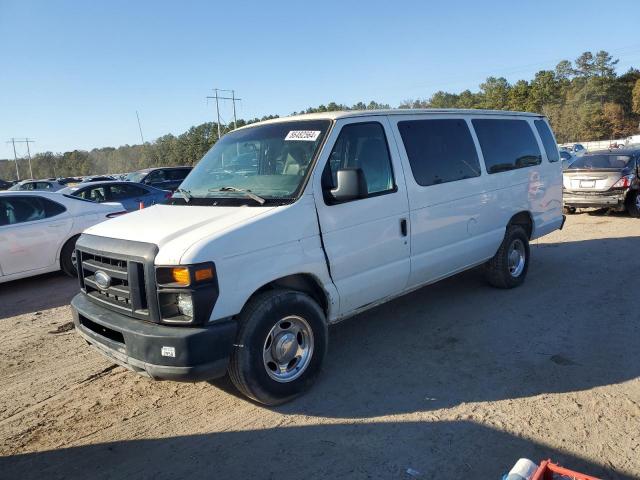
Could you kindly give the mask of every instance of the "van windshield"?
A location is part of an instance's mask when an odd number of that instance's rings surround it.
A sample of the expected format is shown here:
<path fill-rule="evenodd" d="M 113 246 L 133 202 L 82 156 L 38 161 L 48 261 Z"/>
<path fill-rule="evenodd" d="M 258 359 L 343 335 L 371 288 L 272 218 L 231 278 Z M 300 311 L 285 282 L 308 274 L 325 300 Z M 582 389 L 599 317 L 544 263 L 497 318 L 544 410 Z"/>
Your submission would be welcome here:
<path fill-rule="evenodd" d="M 204 198 L 247 198 L 246 191 L 267 200 L 272 199 L 291 199 L 297 195 L 311 169 L 314 159 L 330 125 L 328 119 L 315 121 L 296 121 L 268 124 L 237 130 L 222 137 L 204 156 L 182 183 L 173 198 L 195 199 Z"/>

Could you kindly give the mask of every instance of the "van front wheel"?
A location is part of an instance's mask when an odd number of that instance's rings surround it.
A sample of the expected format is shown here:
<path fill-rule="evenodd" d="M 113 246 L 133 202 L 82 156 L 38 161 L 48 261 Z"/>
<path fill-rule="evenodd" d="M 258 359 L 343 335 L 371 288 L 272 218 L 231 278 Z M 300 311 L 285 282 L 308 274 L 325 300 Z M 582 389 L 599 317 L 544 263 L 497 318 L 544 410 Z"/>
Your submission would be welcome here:
<path fill-rule="evenodd" d="M 239 317 L 239 328 L 236 344 L 230 359 L 229 374 L 232 381 L 240 392 L 258 402 L 267 405 L 279 405 L 299 395 L 312 385 L 318 375 L 327 349 L 328 339 L 328 332 L 323 311 L 314 300 L 307 295 L 298 291 L 277 289 L 261 293 L 248 302 Z"/>
<path fill-rule="evenodd" d="M 501 245 L 495 256 L 485 264 L 485 275 L 489 283 L 494 287 L 506 289 L 517 287 L 523 283 L 528 270 L 530 251 L 528 237 L 524 229 L 521 226 L 515 225 L 508 227 Z"/>

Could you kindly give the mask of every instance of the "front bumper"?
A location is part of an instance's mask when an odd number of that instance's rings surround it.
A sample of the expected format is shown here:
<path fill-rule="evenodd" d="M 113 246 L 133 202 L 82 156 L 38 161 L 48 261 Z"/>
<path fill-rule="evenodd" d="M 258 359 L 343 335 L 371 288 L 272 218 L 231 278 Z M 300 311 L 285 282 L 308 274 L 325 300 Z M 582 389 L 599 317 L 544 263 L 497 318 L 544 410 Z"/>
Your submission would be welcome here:
<path fill-rule="evenodd" d="M 192 381 L 207 380 L 220 377 L 225 375 L 236 335 L 237 325 L 234 320 L 225 320 L 201 327 L 184 327 L 160 325 L 126 316 L 105 308 L 90 301 L 85 294 L 81 293 L 74 297 L 71 303 L 74 323 L 77 331 L 84 339 L 101 353 L 116 363 L 140 374 L 157 380 Z"/>
<path fill-rule="evenodd" d="M 622 191 L 590 192 L 586 193 L 582 192 L 575 192 L 563 191 L 563 203 L 565 207 L 586 208 L 602 208 L 604 207 L 620 209 L 624 209 L 627 191 Z"/>

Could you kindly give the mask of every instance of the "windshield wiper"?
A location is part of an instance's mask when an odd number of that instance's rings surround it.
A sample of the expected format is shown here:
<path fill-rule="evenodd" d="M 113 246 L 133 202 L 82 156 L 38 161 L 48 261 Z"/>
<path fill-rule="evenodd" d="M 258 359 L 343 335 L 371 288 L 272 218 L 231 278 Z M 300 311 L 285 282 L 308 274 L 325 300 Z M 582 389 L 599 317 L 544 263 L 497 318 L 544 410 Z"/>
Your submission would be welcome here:
<path fill-rule="evenodd" d="M 209 189 L 210 192 L 217 192 L 215 191 L 222 192 L 229 191 L 241 193 L 257 202 L 262 206 L 266 201 L 265 199 L 253 193 L 249 190 L 239 188 L 231 186 L 226 186 L 216 189 Z"/>
<path fill-rule="evenodd" d="M 182 194 L 186 203 L 188 203 L 193 197 L 193 196 L 190 191 L 185 189 L 179 188 L 178 189 L 177 187 L 176 192 Z"/>

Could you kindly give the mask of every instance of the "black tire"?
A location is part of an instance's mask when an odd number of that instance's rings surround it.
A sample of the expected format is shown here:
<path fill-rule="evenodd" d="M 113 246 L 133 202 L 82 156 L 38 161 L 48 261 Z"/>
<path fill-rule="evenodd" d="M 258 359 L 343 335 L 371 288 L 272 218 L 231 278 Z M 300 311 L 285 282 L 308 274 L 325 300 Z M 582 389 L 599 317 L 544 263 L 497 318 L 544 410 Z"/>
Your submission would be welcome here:
<path fill-rule="evenodd" d="M 77 240 L 79 236 L 74 236 L 68 240 L 64 245 L 61 251 L 60 258 L 60 262 L 61 270 L 66 274 L 71 277 L 77 277 L 78 273 L 73 259 L 75 250 L 75 245 Z"/>
<path fill-rule="evenodd" d="M 626 208 L 629 215 L 635 218 L 640 218 L 640 196 L 638 191 L 631 191 L 627 196 Z"/>
<path fill-rule="evenodd" d="M 512 225 L 507 228 L 503 241 L 494 257 L 485 264 L 485 276 L 488 282 L 493 286 L 497 288 L 508 289 L 520 286 L 524 281 L 528 270 L 530 255 L 528 236 L 524 228 L 518 225 Z M 509 256 L 512 246 L 519 246 L 521 245 L 524 251 L 524 264 L 521 268 L 511 269 L 510 267 Z"/>
<path fill-rule="evenodd" d="M 328 345 L 328 331 L 324 313 L 317 303 L 309 296 L 298 291 L 277 289 L 267 291 L 257 295 L 246 304 L 238 319 L 239 325 L 236 344 L 232 353 L 228 370 L 232 382 L 241 393 L 260 403 L 271 406 L 281 404 L 294 398 L 301 394 L 313 384 L 319 373 Z M 271 375 L 267 370 L 267 363 L 263 356 L 267 346 L 267 338 L 271 336 L 272 329 L 287 323 L 286 316 L 303 318 L 312 332 L 312 350 L 304 367 L 296 378 L 286 381 L 279 381 L 271 377 L 277 373 L 272 369 Z M 295 336 L 298 343 L 300 337 Z"/>

